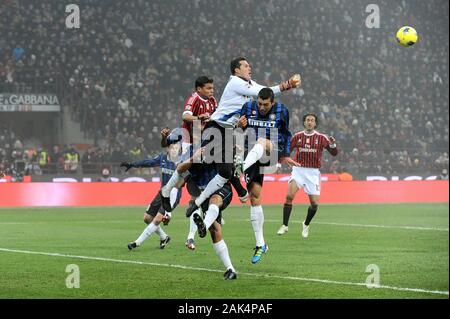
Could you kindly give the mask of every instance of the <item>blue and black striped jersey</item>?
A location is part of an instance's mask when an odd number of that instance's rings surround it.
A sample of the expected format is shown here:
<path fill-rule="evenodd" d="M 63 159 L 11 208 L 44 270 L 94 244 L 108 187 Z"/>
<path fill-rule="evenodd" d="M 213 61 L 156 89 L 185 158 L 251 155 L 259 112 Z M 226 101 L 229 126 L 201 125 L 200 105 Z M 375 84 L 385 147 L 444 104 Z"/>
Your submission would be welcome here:
<path fill-rule="evenodd" d="M 286 157 L 290 155 L 290 144 L 292 136 L 291 132 L 289 130 L 289 109 L 283 104 L 279 103 L 275 103 L 269 112 L 265 115 L 260 114 L 258 107 L 258 103 L 255 101 L 244 103 L 241 112 L 241 116 L 246 116 L 247 120 L 247 130 L 253 130 L 252 134 L 255 134 L 256 138 L 274 139 L 276 137 L 271 137 L 271 130 L 276 130 L 278 134 L 278 157 Z M 249 145 L 248 140 L 246 140 L 245 147 L 247 151 L 253 147 L 253 145 Z M 254 142 L 249 144 L 254 144 Z"/>
<path fill-rule="evenodd" d="M 152 167 L 161 167 L 161 182 L 162 186 L 166 185 L 170 178 L 176 170 L 177 163 L 171 161 L 165 153 L 162 153 L 153 158 L 140 161 L 131 163 L 131 167 L 135 168 Z"/>

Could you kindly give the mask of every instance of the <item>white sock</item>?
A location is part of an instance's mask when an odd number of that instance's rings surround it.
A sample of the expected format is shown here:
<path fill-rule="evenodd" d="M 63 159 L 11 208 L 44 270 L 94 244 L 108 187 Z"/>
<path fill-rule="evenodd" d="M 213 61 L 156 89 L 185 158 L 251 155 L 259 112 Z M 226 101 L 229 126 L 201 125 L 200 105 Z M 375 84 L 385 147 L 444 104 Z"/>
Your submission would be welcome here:
<path fill-rule="evenodd" d="M 187 239 L 194 239 L 196 233 L 198 228 L 197 227 L 194 221 L 193 222 L 193 217 L 194 213 L 198 213 L 201 214 L 201 210 L 199 209 L 198 209 L 191 215 L 189 219 L 190 221 L 190 230 Z"/>
<path fill-rule="evenodd" d="M 248 153 L 244 161 L 243 166 L 243 170 L 245 171 L 254 164 L 260 159 L 262 158 L 264 151 L 264 149 L 262 145 L 258 143 L 257 143 Z"/>
<path fill-rule="evenodd" d="M 218 206 L 214 204 L 210 204 L 207 212 L 206 213 L 204 220 L 204 223 L 206 227 L 206 229 L 210 229 L 209 228 L 214 222 L 217 218 L 219 214 L 219 208 Z"/>
<path fill-rule="evenodd" d="M 135 243 L 139 246 L 160 226 L 156 226 L 153 222 L 146 227 L 140 236 L 136 239 Z"/>
<path fill-rule="evenodd" d="M 210 204 L 208 210 L 205 215 L 205 220 L 204 218 L 203 222 L 205 225 L 206 229 L 209 229 L 219 215 L 219 206 L 218 206 L 214 204 Z"/>
<path fill-rule="evenodd" d="M 206 187 L 200 195 L 200 196 L 195 199 L 195 202 L 198 207 L 215 192 L 224 186 L 225 184 L 228 180 L 217 174 L 207 185 Z"/>
<path fill-rule="evenodd" d="M 262 206 L 260 205 L 258 206 L 251 206 L 251 221 L 255 236 L 256 242 L 256 246 L 260 247 L 264 245 L 265 243 L 263 233 L 264 216 Z"/>
<path fill-rule="evenodd" d="M 176 169 L 175 171 L 165 186 L 162 187 L 161 191 L 163 196 L 166 197 L 170 197 L 170 195 L 171 191 L 181 178 Z"/>
<path fill-rule="evenodd" d="M 217 255 L 223 263 L 227 270 L 231 268 L 234 273 L 235 271 L 235 270 L 231 262 L 230 256 L 229 255 L 227 246 L 224 240 L 223 239 L 217 243 L 213 243 L 213 246 L 215 251 Z"/>
<path fill-rule="evenodd" d="M 167 238 L 167 235 L 161 227 L 159 224 L 158 226 L 154 232 L 158 235 L 159 235 L 161 241 L 162 240 L 163 240 Z"/>
<path fill-rule="evenodd" d="M 172 190 L 170 192 L 170 203 L 172 208 L 173 208 L 175 203 L 177 199 L 178 191 L 180 191 L 176 188 L 172 188 Z"/>

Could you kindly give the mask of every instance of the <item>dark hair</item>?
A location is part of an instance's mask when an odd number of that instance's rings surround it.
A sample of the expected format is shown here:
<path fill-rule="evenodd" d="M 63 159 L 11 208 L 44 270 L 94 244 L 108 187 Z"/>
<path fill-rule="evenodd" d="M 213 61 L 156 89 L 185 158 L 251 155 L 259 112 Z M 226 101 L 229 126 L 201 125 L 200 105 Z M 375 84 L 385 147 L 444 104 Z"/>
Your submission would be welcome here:
<path fill-rule="evenodd" d="M 247 60 L 243 57 L 240 57 L 233 59 L 230 64 L 230 70 L 232 75 L 236 74 L 234 70 L 237 68 L 240 68 L 240 62 Z"/>
<path fill-rule="evenodd" d="M 267 87 L 262 89 L 261 89 L 258 94 L 258 98 L 261 98 L 263 100 L 269 99 L 270 97 L 270 101 L 273 102 L 274 100 L 274 93 L 272 89 Z"/>
<path fill-rule="evenodd" d="M 195 82 L 195 89 L 197 89 L 199 87 L 203 87 L 208 83 L 213 83 L 213 79 L 206 76 L 201 76 L 197 78 Z"/>
<path fill-rule="evenodd" d="M 315 119 L 316 124 L 315 128 L 317 128 L 319 124 L 319 120 L 317 115 L 313 113 L 308 113 L 304 115 L 303 118 L 303 126 L 304 124 L 304 123 L 307 117 L 309 116 L 313 116 Z"/>

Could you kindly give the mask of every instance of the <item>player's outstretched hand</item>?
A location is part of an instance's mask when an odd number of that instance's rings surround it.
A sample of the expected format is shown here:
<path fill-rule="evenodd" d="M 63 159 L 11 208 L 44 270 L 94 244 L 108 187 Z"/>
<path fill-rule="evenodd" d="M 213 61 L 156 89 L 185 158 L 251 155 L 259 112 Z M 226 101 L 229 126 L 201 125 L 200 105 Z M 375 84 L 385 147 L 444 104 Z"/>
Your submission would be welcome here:
<path fill-rule="evenodd" d="M 301 78 L 300 74 L 294 74 L 289 80 L 290 84 L 292 88 L 296 88 L 300 86 L 301 86 Z"/>
<path fill-rule="evenodd" d="M 125 171 L 126 172 L 132 167 L 130 163 L 125 161 L 123 161 L 122 163 L 121 161 L 120 167 L 124 167 L 126 168 Z"/>
<path fill-rule="evenodd" d="M 281 91 L 284 91 L 299 87 L 301 84 L 301 78 L 300 74 L 295 74 L 288 80 L 284 81 L 280 83 L 279 87 Z"/>
<path fill-rule="evenodd" d="M 296 166 L 300 166 L 300 164 L 296 162 L 296 161 L 289 157 L 281 157 L 280 159 L 280 163 L 289 165 L 291 167 Z"/>

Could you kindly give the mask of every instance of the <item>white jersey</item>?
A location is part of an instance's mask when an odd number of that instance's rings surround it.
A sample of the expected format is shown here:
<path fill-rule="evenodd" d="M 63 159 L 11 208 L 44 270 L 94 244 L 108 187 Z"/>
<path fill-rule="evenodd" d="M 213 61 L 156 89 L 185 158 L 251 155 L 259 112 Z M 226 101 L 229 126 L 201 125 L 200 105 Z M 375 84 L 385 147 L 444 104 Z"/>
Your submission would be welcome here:
<path fill-rule="evenodd" d="M 237 76 L 232 75 L 229 80 L 224 90 L 216 110 L 210 118 L 224 127 L 234 127 L 238 121 L 240 116 L 240 112 L 244 104 L 252 100 L 252 97 L 257 97 L 260 90 L 265 87 L 252 80 L 251 81 L 247 81 Z M 271 87 L 275 95 L 279 95 L 281 91 L 278 85 Z"/>

